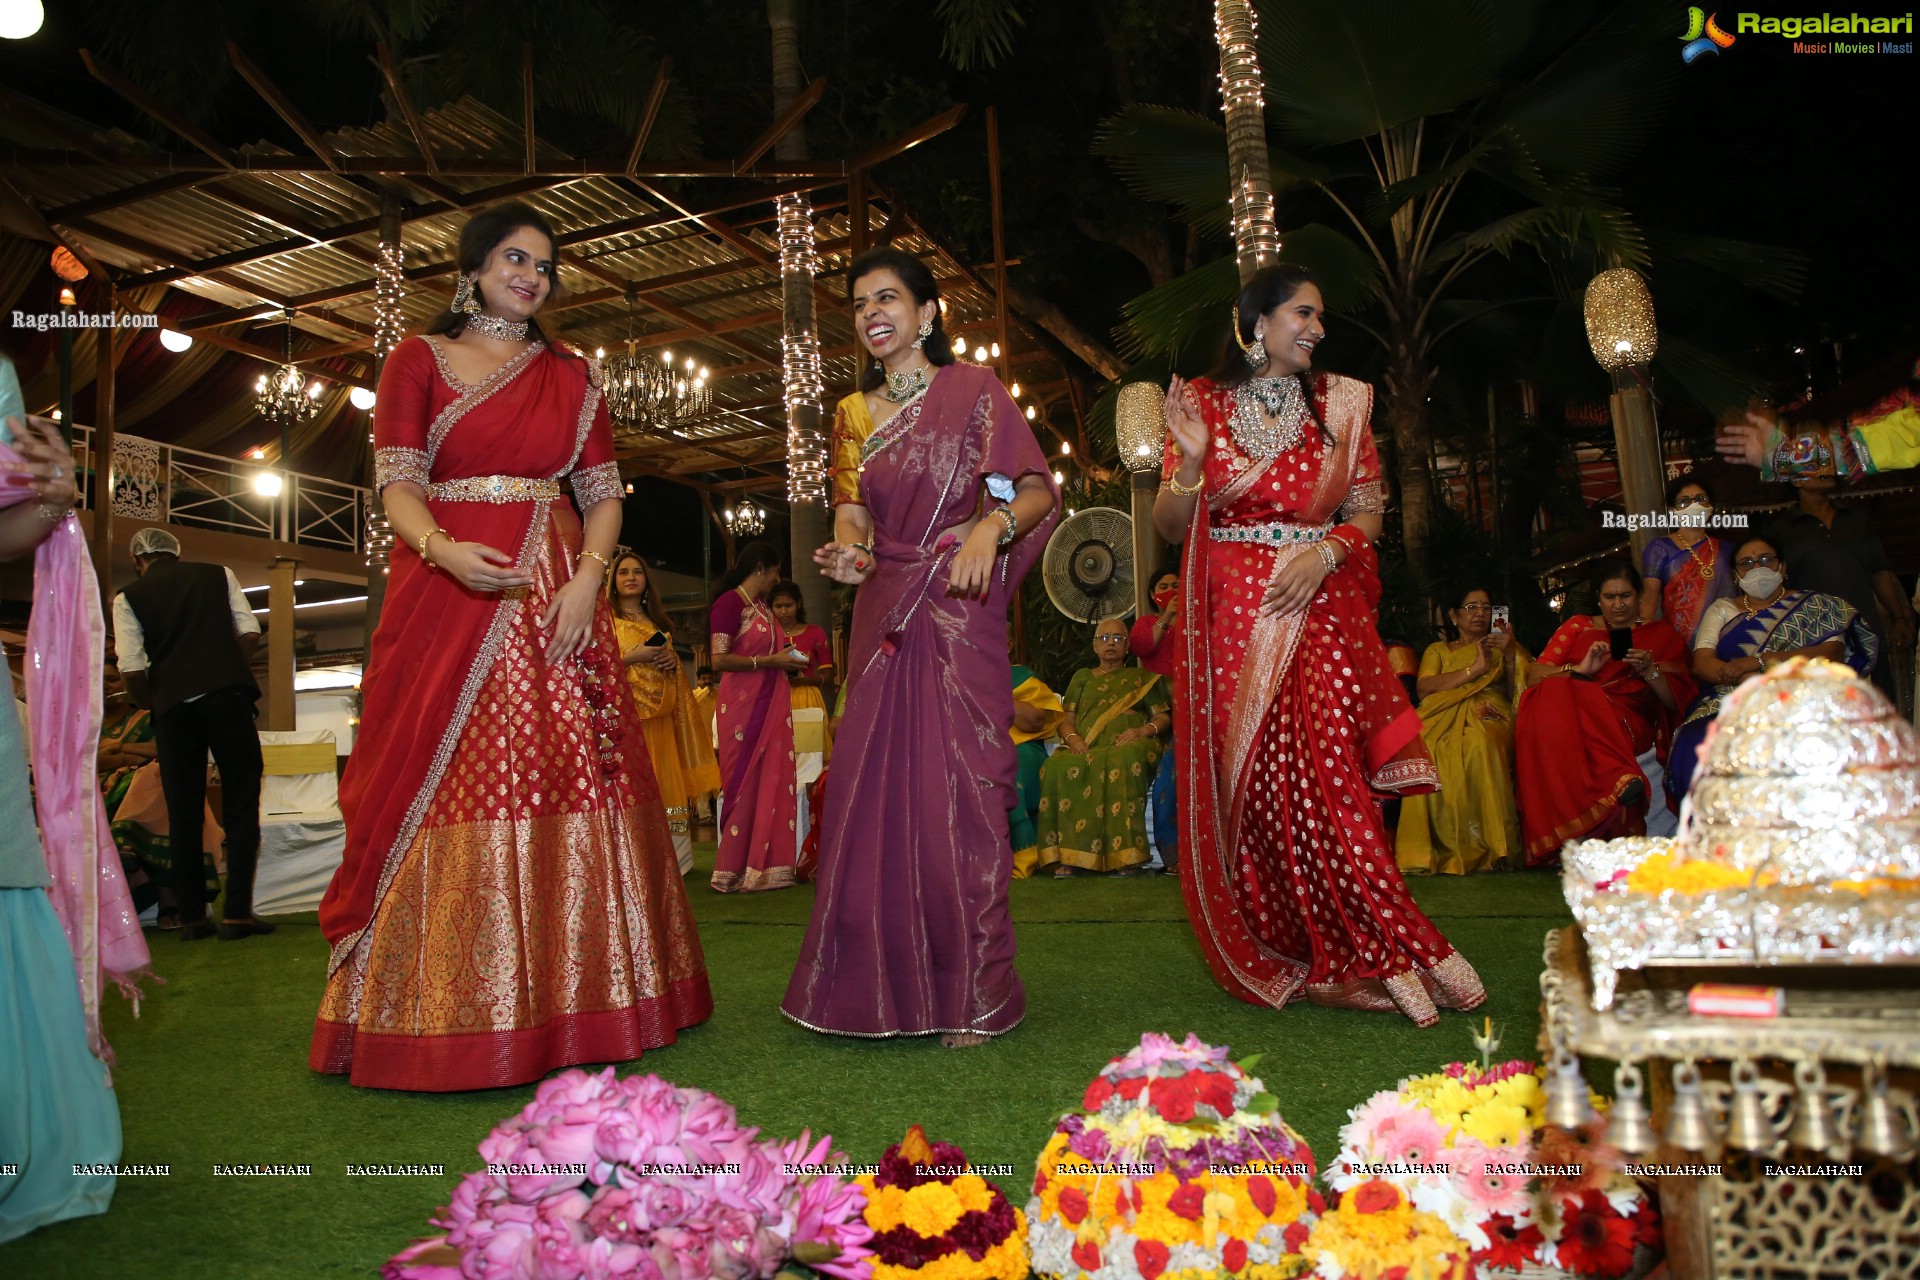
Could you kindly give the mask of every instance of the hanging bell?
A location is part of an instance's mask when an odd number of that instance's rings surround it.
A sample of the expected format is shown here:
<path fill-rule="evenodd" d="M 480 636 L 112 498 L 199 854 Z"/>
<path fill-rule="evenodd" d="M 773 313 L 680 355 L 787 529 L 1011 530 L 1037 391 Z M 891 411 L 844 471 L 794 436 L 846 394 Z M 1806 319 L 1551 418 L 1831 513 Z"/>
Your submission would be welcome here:
<path fill-rule="evenodd" d="M 1578 1061 L 1571 1052 L 1562 1049 L 1556 1052 L 1553 1065 L 1553 1077 L 1548 1086 L 1545 1119 L 1547 1124 L 1571 1129 L 1583 1126 L 1594 1118 L 1587 1083 L 1579 1068 Z"/>
<path fill-rule="evenodd" d="M 1673 1067 L 1673 1100 L 1669 1107 L 1666 1137 L 1667 1143 L 1681 1152 L 1704 1153 L 1712 1147 L 1714 1138 L 1701 1088 L 1699 1070 L 1691 1060 L 1686 1060 Z"/>
<path fill-rule="evenodd" d="M 1894 1158 L 1903 1157 L 1910 1148 L 1911 1136 L 1904 1118 L 1890 1094 L 1884 1066 L 1876 1061 L 1864 1069 L 1862 1084 L 1863 1111 L 1856 1147 L 1863 1153 Z"/>
<path fill-rule="evenodd" d="M 1609 1113 L 1607 1142 L 1626 1156 L 1650 1154 L 1659 1144 L 1659 1138 L 1652 1125 L 1650 1114 L 1645 1103 L 1642 1075 L 1638 1065 L 1628 1061 L 1617 1068 L 1615 1074 L 1615 1101 Z"/>
<path fill-rule="evenodd" d="M 1818 1060 L 1809 1059 L 1796 1063 L 1794 1077 L 1798 1092 L 1794 1114 L 1786 1137 L 1791 1146 L 1801 1151 L 1824 1153 L 1835 1145 L 1836 1133 L 1827 1096 L 1827 1083 L 1823 1067 Z"/>
<path fill-rule="evenodd" d="M 1752 1152 L 1767 1152 L 1777 1143 L 1778 1135 L 1759 1087 L 1759 1073 L 1751 1060 L 1742 1058 L 1735 1061 L 1732 1070 L 1732 1097 L 1726 1143 L 1734 1150 Z"/>

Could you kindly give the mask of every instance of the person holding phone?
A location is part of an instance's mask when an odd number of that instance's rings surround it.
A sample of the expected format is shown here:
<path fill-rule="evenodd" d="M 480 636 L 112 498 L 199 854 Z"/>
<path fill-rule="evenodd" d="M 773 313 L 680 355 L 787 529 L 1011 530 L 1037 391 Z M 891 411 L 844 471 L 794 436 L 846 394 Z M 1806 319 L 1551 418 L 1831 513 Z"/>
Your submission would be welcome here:
<path fill-rule="evenodd" d="M 710 737 L 702 732 L 705 722 L 695 708 L 686 673 L 672 642 L 671 630 L 647 561 L 631 548 L 617 548 L 607 583 L 613 626 L 629 691 L 632 696 L 667 818 L 681 875 L 693 870 L 691 819 L 695 799 L 719 789 L 719 771 Z"/>
<path fill-rule="evenodd" d="M 1519 864 L 1522 847 L 1512 781 L 1514 709 L 1512 699 L 1530 661 L 1525 648 L 1514 639 L 1503 606 L 1495 606 L 1487 589 L 1475 583 L 1463 591 L 1448 616 L 1456 639 L 1430 644 L 1421 660 L 1417 685 L 1423 736 L 1434 758 L 1442 786 L 1437 793 L 1404 797 L 1396 835 L 1396 858 L 1402 871 L 1412 874 L 1463 874 Z"/>
<path fill-rule="evenodd" d="M 1680 712 L 1693 700 L 1694 682 L 1685 644 L 1667 621 L 1640 621 L 1641 574 L 1624 558 L 1598 561 L 1590 576 L 1600 613 L 1569 618 L 1545 645 L 1517 709 L 1515 748 L 1516 782 L 1527 866 L 1555 866 L 1561 847 L 1571 839 L 1670 834 L 1677 824 L 1664 794 L 1664 772 Z"/>

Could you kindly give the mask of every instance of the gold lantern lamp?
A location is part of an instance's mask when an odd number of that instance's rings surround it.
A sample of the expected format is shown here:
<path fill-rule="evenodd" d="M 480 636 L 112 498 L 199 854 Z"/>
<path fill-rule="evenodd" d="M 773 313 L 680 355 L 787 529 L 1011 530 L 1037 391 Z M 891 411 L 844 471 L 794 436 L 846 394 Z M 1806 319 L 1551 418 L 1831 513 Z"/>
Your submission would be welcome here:
<path fill-rule="evenodd" d="M 1116 440 L 1122 462 L 1131 473 L 1156 472 L 1160 469 L 1166 429 L 1164 411 L 1165 392 L 1156 382 L 1136 381 L 1121 386 L 1116 399 Z"/>
<path fill-rule="evenodd" d="M 1588 284 L 1584 299 L 1584 318 L 1590 348 L 1596 361 L 1609 372 L 1648 364 L 1657 355 L 1658 335 L 1653 302 L 1645 280 L 1631 268 L 1615 268 L 1600 273 Z"/>

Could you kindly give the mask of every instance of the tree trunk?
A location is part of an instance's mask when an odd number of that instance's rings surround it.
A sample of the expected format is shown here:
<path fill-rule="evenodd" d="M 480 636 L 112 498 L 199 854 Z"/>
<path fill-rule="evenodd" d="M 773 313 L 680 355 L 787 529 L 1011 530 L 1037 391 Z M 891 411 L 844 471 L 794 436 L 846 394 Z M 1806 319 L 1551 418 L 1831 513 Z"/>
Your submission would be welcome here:
<path fill-rule="evenodd" d="M 1216 31 L 1220 44 L 1231 202 L 1239 274 L 1242 282 L 1277 259 L 1280 245 L 1273 218 L 1274 205 L 1263 108 L 1258 90 L 1259 70 L 1252 42 L 1254 16 L 1251 0 L 1216 0 Z"/>
<path fill-rule="evenodd" d="M 789 541 L 789 573 L 800 589 L 806 616 L 830 627 L 832 602 L 824 577 L 809 569 L 813 552 L 832 538 L 825 496 L 818 499 L 790 500 Z M 767 12 L 771 31 L 775 118 L 785 111 L 806 87 L 800 55 L 800 0 L 768 0 Z M 783 334 L 791 336 L 815 331 L 813 280 L 808 275 L 782 273 Z M 797 403 L 788 407 L 789 438 L 819 439 L 823 407 L 816 403 Z M 809 158 L 803 122 L 775 143 L 775 156 L 783 162 L 803 163 Z"/>
<path fill-rule="evenodd" d="M 1404 340 L 1396 345 L 1386 372 L 1385 419 L 1394 443 L 1402 536 L 1406 559 L 1419 580 L 1425 582 L 1433 500 L 1432 472 L 1429 463 L 1432 448 L 1431 427 L 1425 402 L 1435 375 L 1423 352 Z"/>

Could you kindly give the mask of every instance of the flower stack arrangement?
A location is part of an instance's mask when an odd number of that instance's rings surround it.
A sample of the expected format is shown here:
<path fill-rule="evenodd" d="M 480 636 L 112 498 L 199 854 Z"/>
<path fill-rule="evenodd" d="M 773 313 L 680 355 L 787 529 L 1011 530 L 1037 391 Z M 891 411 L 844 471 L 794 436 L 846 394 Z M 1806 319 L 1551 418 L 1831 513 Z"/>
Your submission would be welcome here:
<path fill-rule="evenodd" d="M 1437 1216 L 1414 1209 L 1404 1192 L 1396 1185 L 1376 1178 L 1357 1185 L 1315 1223 L 1302 1247 L 1314 1266 L 1314 1280 L 1473 1280 L 1468 1247 Z"/>
<path fill-rule="evenodd" d="M 1082 1111 L 1064 1116 L 1039 1157 L 1028 1213 L 1033 1269 L 1047 1280 L 1292 1280 L 1312 1269 L 1301 1251 L 1325 1202 L 1312 1187 L 1315 1170 L 1311 1150 L 1278 1114 L 1278 1102 L 1251 1073 L 1257 1059 L 1231 1063 L 1226 1048 L 1149 1032 L 1134 1049 L 1108 1063 L 1085 1091 Z"/>
<path fill-rule="evenodd" d="M 1484 1278 L 1506 1272 L 1527 1276 L 1625 1276 L 1662 1240 L 1658 1212 L 1646 1192 L 1623 1172 L 1620 1154 L 1573 1131 L 1545 1126 L 1546 1093 L 1540 1074 L 1531 1062 L 1512 1061 L 1493 1065 L 1453 1063 L 1440 1072 L 1403 1079 L 1395 1090 L 1379 1092 L 1353 1111 L 1341 1134 L 1341 1150 L 1328 1166 L 1327 1184 L 1342 1196 L 1337 1218 L 1350 1219 L 1349 1202 L 1364 1195 L 1377 1214 L 1389 1188 L 1402 1198 L 1424 1233 L 1437 1224 L 1468 1250 L 1473 1273 Z M 1306 1245 L 1325 1277 L 1360 1274 L 1342 1262 L 1332 1267 L 1315 1253 L 1317 1236 Z M 1365 1250 L 1347 1247 L 1337 1257 L 1379 1260 Z"/>
<path fill-rule="evenodd" d="M 789 1144 L 761 1139 L 757 1129 L 740 1125 L 733 1107 L 708 1092 L 677 1087 L 653 1075 L 617 1080 L 610 1067 L 597 1075 L 571 1069 L 541 1083 L 531 1103 L 495 1128 L 479 1147 L 486 1168 L 464 1177 L 436 1222 L 447 1234 L 415 1243 L 385 1264 L 383 1280 L 724 1280 L 768 1280 L 792 1262 L 844 1280 L 872 1280 L 864 1192 L 841 1175 L 847 1163 L 826 1137 L 814 1144 L 807 1133 Z"/>
<path fill-rule="evenodd" d="M 855 1179 L 866 1198 L 865 1221 L 873 1236 L 867 1246 L 873 1254 L 872 1280 L 1025 1280 L 1029 1273 L 1025 1218 L 998 1186 L 973 1173 L 963 1151 L 952 1144 L 929 1142 L 921 1126 L 913 1125 L 901 1143 L 888 1147 L 876 1172 Z"/>

